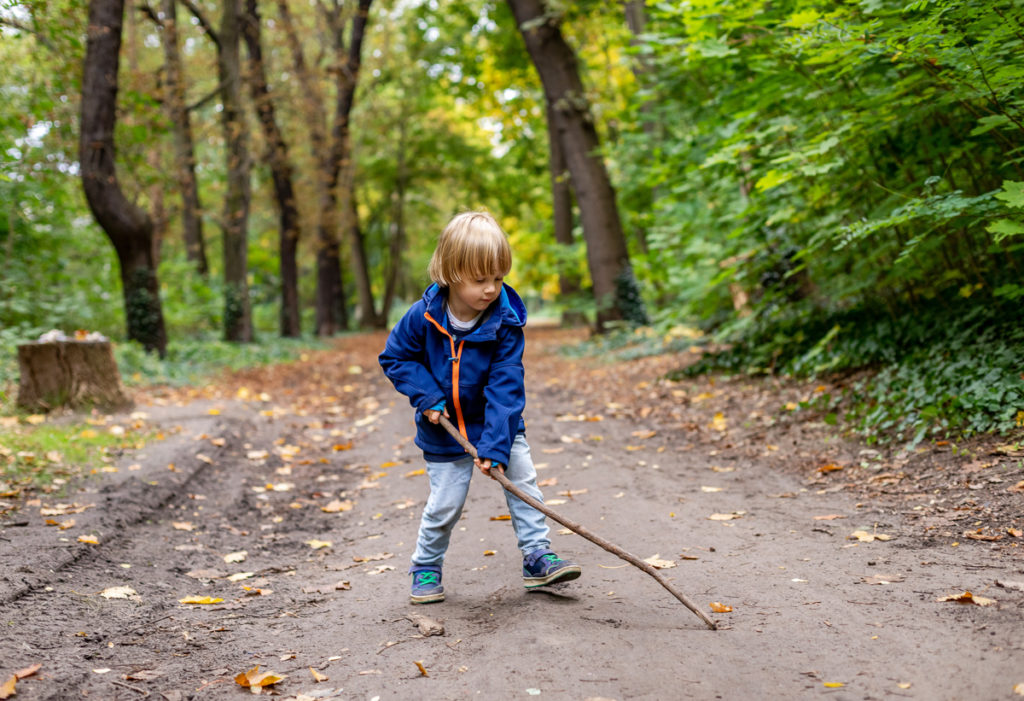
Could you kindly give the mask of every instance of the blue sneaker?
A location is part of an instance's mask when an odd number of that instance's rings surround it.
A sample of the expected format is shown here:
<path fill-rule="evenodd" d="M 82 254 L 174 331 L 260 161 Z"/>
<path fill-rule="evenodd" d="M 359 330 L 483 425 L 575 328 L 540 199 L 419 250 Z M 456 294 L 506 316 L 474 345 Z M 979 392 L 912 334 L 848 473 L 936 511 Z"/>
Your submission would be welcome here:
<path fill-rule="evenodd" d="M 529 554 L 524 558 L 523 567 L 523 574 L 524 586 L 529 589 L 556 583 L 568 582 L 581 576 L 581 567 L 569 561 L 563 560 L 550 550 L 544 549 Z"/>
<path fill-rule="evenodd" d="M 414 604 L 422 604 L 444 601 L 444 590 L 441 580 L 442 575 L 440 567 L 415 567 L 410 570 L 412 577 L 412 583 L 410 601 Z"/>

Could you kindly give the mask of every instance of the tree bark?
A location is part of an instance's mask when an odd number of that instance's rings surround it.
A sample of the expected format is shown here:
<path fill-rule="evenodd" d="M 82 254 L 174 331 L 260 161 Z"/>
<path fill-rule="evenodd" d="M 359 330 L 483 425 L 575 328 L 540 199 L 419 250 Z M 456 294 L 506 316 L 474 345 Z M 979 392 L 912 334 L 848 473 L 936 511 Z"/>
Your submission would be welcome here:
<path fill-rule="evenodd" d="M 250 173 L 251 166 L 241 93 L 241 64 L 240 49 L 241 27 L 241 0 L 223 0 L 223 11 L 219 33 L 218 70 L 221 83 L 222 110 L 221 114 L 226 150 L 227 182 L 223 213 L 223 247 L 225 296 L 224 319 L 224 340 L 239 342 L 253 341 L 253 334 L 247 276 L 247 229 L 251 195 Z"/>
<path fill-rule="evenodd" d="M 132 402 L 125 393 L 109 341 L 84 341 L 71 340 L 22 344 L 18 347 L 19 379 L 17 405 L 29 411 L 47 411 L 63 406 L 79 409 L 97 407 L 108 411 L 121 410 L 131 406 Z"/>
<path fill-rule="evenodd" d="M 299 303 L 297 254 L 300 235 L 300 218 L 293 185 L 293 167 L 290 159 L 288 145 L 278 124 L 275 107 L 268 84 L 261 43 L 261 22 L 257 0 L 247 0 L 243 33 L 250 57 L 249 86 L 267 145 L 266 159 L 270 169 L 279 213 L 279 259 L 281 282 L 280 335 L 284 337 L 297 337 L 301 336 Z"/>
<path fill-rule="evenodd" d="M 166 351 L 166 335 L 153 252 L 153 222 L 147 213 L 125 197 L 116 175 L 114 134 L 118 85 L 118 74 L 124 6 L 124 0 L 92 0 L 89 5 L 88 31 L 82 81 L 81 125 L 79 155 L 83 187 L 91 211 L 115 249 L 120 266 L 128 337 L 141 343 L 147 351 L 157 351 L 162 358 Z"/>
<path fill-rule="evenodd" d="M 184 77 L 177 30 L 177 0 L 162 0 L 161 4 L 166 87 L 165 96 L 165 106 L 171 126 L 174 149 L 175 178 L 182 200 L 182 227 L 187 260 L 192 263 L 204 278 L 208 275 L 208 263 L 206 253 L 200 200 L 195 169 L 196 160 L 190 113 L 187 107 Z"/>
<path fill-rule="evenodd" d="M 402 269 L 402 252 L 404 248 L 405 234 L 404 211 L 406 186 L 408 175 L 406 169 L 406 154 L 407 132 L 406 119 L 404 114 L 400 117 L 396 161 L 395 189 L 391 196 L 392 200 L 388 265 L 385 276 L 385 289 L 380 320 L 386 325 L 395 296 L 400 273 Z"/>
<path fill-rule="evenodd" d="M 507 0 L 532 61 L 540 77 L 547 102 L 553 107 L 558 138 L 563 150 L 580 210 L 597 312 L 597 329 L 602 332 L 608 322 L 623 319 L 627 299 L 635 308 L 637 297 L 630 298 L 630 291 L 637 291 L 632 274 L 613 187 L 599 151 L 600 143 L 579 74 L 576 56 L 560 32 L 560 16 L 549 10 L 542 0 Z"/>
<path fill-rule="evenodd" d="M 546 112 L 549 141 L 549 167 L 552 193 L 554 234 L 556 242 L 568 248 L 574 245 L 572 199 L 572 192 L 569 174 L 555 124 L 555 117 L 552 105 L 547 103 Z M 559 266 L 559 289 L 562 300 L 571 302 L 580 292 L 580 284 L 575 274 L 570 275 L 566 270 L 567 264 L 563 261 Z M 585 324 L 585 317 L 578 310 L 564 309 L 562 316 L 562 325 L 567 327 Z"/>

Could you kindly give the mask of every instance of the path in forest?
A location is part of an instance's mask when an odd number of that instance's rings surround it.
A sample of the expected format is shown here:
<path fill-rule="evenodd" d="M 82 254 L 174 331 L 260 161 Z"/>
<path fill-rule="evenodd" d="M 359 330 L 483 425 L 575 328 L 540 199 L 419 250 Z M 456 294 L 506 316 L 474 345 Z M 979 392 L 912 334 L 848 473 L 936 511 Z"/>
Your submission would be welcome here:
<path fill-rule="evenodd" d="M 982 542 L 946 543 L 923 537 L 913 518 L 824 483 L 827 473 L 806 477 L 774 466 L 796 427 L 779 437 L 763 426 L 762 451 L 730 440 L 727 426 L 693 427 L 670 411 L 607 400 L 609 368 L 538 357 L 528 367 L 528 434 L 548 504 L 637 555 L 675 562 L 662 572 L 701 607 L 720 601 L 733 611 L 711 614 L 722 630 L 712 632 L 642 572 L 552 523 L 554 548 L 583 565 L 583 578 L 558 588 L 528 592 L 521 585 L 520 560 L 498 484 L 477 475 L 445 565 L 446 602 L 417 608 L 408 604 L 408 562 L 427 489 L 409 407 L 378 372 L 373 357 L 382 335 L 348 339 L 339 352 L 318 355 L 300 367 L 258 371 L 234 377 L 230 399 L 212 395 L 183 406 L 144 407 L 169 435 L 64 502 L 95 503 L 67 533 L 45 525 L 35 509 L 20 512 L 30 525 L 2 530 L 0 677 L 38 662 L 42 669 L 17 683 L 17 699 L 243 699 L 233 677 L 253 667 L 288 675 L 274 687 L 283 697 L 363 699 L 670 699 L 833 698 L 1012 699 L 1014 685 L 1024 682 L 1024 592 L 1021 550 Z M 966 590 L 998 601 L 988 606 L 935 601 Z M 442 622 L 444 635 L 423 635 L 409 617 L 419 615 Z M 679 383 L 660 390 L 691 406 L 698 388 Z M 892 539 L 864 542 L 848 537 L 857 529 Z M 187 595 L 224 600 L 206 605 L 180 604 Z M 107 599 L 101 593 L 125 585 L 136 594 Z M 88 530 L 100 545 L 80 544 L 75 537 Z"/>

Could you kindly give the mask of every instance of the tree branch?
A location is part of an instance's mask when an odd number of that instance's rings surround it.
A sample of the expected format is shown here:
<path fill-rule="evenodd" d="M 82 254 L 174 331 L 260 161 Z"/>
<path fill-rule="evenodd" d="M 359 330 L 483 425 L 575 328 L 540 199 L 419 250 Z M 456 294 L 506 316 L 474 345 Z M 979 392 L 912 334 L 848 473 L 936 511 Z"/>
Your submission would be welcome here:
<path fill-rule="evenodd" d="M 220 39 L 218 34 L 200 8 L 195 4 L 194 0 L 180 0 L 182 3 L 197 20 L 203 30 L 219 50 L 221 44 Z"/>
<path fill-rule="evenodd" d="M 162 30 L 164 26 L 164 24 L 156 10 L 149 5 L 148 3 L 143 1 L 138 4 L 136 8 L 139 12 L 148 18 Z"/>
<path fill-rule="evenodd" d="M 219 82 L 218 86 L 205 96 L 190 105 L 186 105 L 186 111 L 191 112 L 199 109 L 221 94 L 224 88 L 224 84 Z"/>
<path fill-rule="evenodd" d="M 54 52 L 58 52 L 56 47 L 40 30 L 21 24 L 16 20 L 0 16 L 0 26 L 6 26 L 31 35 L 44 46 Z"/>

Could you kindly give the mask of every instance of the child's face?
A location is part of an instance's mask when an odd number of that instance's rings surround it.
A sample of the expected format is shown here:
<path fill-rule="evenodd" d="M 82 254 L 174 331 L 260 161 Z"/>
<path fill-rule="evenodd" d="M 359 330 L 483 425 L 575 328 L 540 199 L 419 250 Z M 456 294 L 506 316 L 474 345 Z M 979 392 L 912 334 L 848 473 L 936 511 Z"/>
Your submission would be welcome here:
<path fill-rule="evenodd" d="M 503 276 L 498 274 L 491 274 L 483 276 L 471 277 L 450 286 L 449 306 L 457 318 L 468 321 L 487 308 L 500 294 L 503 280 Z"/>

